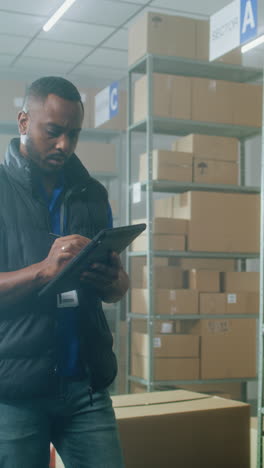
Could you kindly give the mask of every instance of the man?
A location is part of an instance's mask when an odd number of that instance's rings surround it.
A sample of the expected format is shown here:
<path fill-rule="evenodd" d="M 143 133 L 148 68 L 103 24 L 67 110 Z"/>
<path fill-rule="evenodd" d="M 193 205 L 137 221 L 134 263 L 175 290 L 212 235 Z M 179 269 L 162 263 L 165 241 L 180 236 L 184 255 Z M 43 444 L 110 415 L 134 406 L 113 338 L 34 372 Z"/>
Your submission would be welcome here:
<path fill-rule="evenodd" d="M 23 109 L 18 116 L 20 139 L 13 139 L 8 147 L 4 163 L 0 168 L 0 415 L 0 468 L 48 468 L 49 446 L 51 440 L 68 468 L 119 468 L 123 466 L 113 410 L 107 388 L 116 375 L 116 360 L 112 350 L 112 337 L 102 310 L 101 301 L 116 302 L 122 298 L 128 287 L 128 278 L 116 253 L 112 254 L 109 265 L 95 264 L 81 276 L 79 290 L 43 299 L 38 297 L 38 290 L 53 278 L 90 240 L 100 229 L 111 226 L 111 212 L 105 188 L 90 176 L 74 153 L 82 125 L 84 111 L 79 92 L 72 83 L 60 77 L 44 77 L 32 83 L 27 91 Z M 54 242 L 54 233 L 59 237 Z"/>

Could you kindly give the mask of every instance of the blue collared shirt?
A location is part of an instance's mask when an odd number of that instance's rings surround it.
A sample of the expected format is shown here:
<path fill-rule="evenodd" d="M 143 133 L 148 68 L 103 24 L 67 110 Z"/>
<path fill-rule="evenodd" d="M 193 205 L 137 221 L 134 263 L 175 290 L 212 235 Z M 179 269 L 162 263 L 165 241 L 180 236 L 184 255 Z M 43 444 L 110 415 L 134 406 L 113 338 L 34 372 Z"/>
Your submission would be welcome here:
<path fill-rule="evenodd" d="M 77 326 L 77 308 L 66 307 L 66 308 L 56 308 L 57 320 L 56 340 L 57 342 L 57 371 L 59 375 L 66 376 L 76 376 L 82 374 L 82 369 L 79 357 L 80 346 L 78 337 Z M 50 198 L 41 184 L 39 185 L 41 194 L 49 209 L 52 232 L 58 235 L 64 235 L 61 229 L 60 217 L 61 213 L 62 197 L 60 198 L 64 188 L 64 181 L 63 176 L 59 182 L 58 186 L 54 189 Z M 108 227 L 112 227 L 113 225 L 112 211 L 109 203 L 108 205 Z"/>

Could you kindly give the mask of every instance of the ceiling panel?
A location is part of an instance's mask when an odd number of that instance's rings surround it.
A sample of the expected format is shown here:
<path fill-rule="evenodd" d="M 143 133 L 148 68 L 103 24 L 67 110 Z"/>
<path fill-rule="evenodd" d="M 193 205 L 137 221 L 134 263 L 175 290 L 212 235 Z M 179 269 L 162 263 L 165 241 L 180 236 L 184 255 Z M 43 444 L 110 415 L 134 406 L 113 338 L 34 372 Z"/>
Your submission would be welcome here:
<path fill-rule="evenodd" d="M 83 44 L 95 45 L 99 43 L 115 30 L 115 27 L 104 26 L 100 26 L 92 25 L 85 23 L 78 23 L 73 21 L 69 21 L 61 20 L 48 32 L 41 32 L 39 38 L 52 39 L 68 42 Z"/>
<path fill-rule="evenodd" d="M 117 49 L 128 50 L 128 34 L 127 30 L 123 29 L 122 29 L 117 32 L 109 39 L 104 43 L 104 47 L 116 48 Z"/>
<path fill-rule="evenodd" d="M 174 10 L 175 10 L 179 13 L 197 14 L 202 15 L 208 16 L 216 12 L 230 3 L 231 0 L 184 0 L 184 2 L 181 0 L 154 0 L 150 7 L 168 8 Z"/>
<path fill-rule="evenodd" d="M 140 6 L 147 4 L 149 0 L 111 0 L 114 1 L 118 2 L 127 3 L 136 4 Z"/>
<path fill-rule="evenodd" d="M 70 69 L 71 65 L 70 63 L 59 61 L 58 60 L 42 59 L 34 57 L 22 57 L 17 60 L 15 64 L 12 68 L 17 71 L 22 70 L 33 71 L 39 73 L 43 75 L 58 73 L 66 73 Z"/>
<path fill-rule="evenodd" d="M 62 0 L 51 0 L 44 2 L 33 0 L 9 0 L 9 3 L 5 0 L 0 0 L 0 9 L 19 12 L 28 13 L 34 15 L 42 15 L 49 16 L 62 4 Z"/>
<path fill-rule="evenodd" d="M 10 54 L 10 55 L 14 54 L 15 55 L 19 53 L 28 42 L 28 38 L 23 37 L 19 36 L 12 36 L 1 34 L 0 35 L 0 53 Z"/>
<path fill-rule="evenodd" d="M 0 66 L 5 66 L 5 67 L 10 65 L 13 60 L 14 60 L 15 56 L 11 55 L 4 54 L 0 54 Z"/>
<path fill-rule="evenodd" d="M 139 5 L 125 3 L 121 3 L 108 0 L 83 0 L 78 2 L 76 2 L 68 11 L 65 15 L 65 19 L 69 19 L 91 23 L 106 24 L 106 25 L 117 26 L 124 22 L 128 18 L 135 13 L 139 9 Z"/>
<path fill-rule="evenodd" d="M 123 78 L 126 74 L 126 72 L 122 69 L 111 69 L 108 67 L 102 67 L 104 66 L 99 67 L 84 65 L 80 65 L 75 69 L 73 73 L 70 74 L 70 77 L 79 76 L 81 76 L 89 78 L 94 77 L 98 77 L 98 79 L 105 79 L 109 81 L 119 80 L 119 79 Z"/>
<path fill-rule="evenodd" d="M 53 41 L 48 41 L 37 39 L 26 49 L 24 55 L 30 57 L 34 57 L 58 60 L 62 61 L 66 61 L 74 63 L 82 59 L 88 52 L 92 50 L 92 47 L 79 45 L 75 45 L 70 43 L 66 43 Z"/>
<path fill-rule="evenodd" d="M 84 60 L 84 64 L 91 65 L 104 65 L 113 68 L 127 69 L 127 65 L 128 61 L 127 57 L 127 53 L 123 51 L 108 50 L 103 48 L 100 48 L 91 54 L 88 58 Z"/>
<path fill-rule="evenodd" d="M 15 14 L 13 13 L 0 12 L 0 28 L 1 34 L 6 34 L 13 35 L 11 34 L 22 35 L 28 37 L 32 37 L 43 25 L 43 18 L 36 16 Z"/>

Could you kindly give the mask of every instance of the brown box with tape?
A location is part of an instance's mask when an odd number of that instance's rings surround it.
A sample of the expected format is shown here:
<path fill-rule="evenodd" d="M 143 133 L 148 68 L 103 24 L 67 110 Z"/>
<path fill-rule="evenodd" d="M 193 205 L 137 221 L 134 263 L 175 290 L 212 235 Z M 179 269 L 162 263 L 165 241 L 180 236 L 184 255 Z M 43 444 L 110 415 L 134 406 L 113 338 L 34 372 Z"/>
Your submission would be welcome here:
<path fill-rule="evenodd" d="M 193 290 L 183 289 L 174 290 L 162 289 L 158 289 L 154 291 L 154 309 L 156 315 L 168 314 L 175 315 L 194 315 L 198 314 L 198 292 Z M 133 288 L 131 292 L 131 312 L 138 314 L 148 314 L 148 289 L 139 289 Z"/>

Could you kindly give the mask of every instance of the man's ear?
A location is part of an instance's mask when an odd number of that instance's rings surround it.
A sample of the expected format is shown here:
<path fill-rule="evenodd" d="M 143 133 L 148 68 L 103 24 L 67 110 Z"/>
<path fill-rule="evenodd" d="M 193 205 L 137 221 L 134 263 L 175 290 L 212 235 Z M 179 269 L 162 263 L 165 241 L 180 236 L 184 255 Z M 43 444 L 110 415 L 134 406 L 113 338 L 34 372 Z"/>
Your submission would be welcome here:
<path fill-rule="evenodd" d="M 23 110 L 19 112 L 18 117 L 18 123 L 19 133 L 22 135 L 26 135 L 29 121 L 29 117 L 28 113 Z"/>

